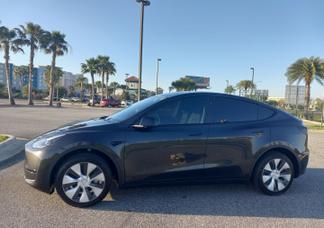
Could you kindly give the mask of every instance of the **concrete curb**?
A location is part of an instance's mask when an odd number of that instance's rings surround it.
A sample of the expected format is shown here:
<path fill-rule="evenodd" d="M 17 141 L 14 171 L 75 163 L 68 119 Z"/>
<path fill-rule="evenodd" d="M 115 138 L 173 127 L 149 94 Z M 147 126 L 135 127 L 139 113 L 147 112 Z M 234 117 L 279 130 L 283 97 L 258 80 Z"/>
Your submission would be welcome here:
<path fill-rule="evenodd" d="M 23 139 L 17 139 L 16 137 L 7 135 L 9 136 L 9 139 L 8 139 L 0 144 L 0 164 L 1 164 L 18 154 L 22 152 L 24 150 L 24 146 L 27 142 L 29 140 Z"/>
<path fill-rule="evenodd" d="M 1 152 L 1 147 L 7 144 L 13 142 L 11 141 L 15 140 L 15 137 L 11 135 L 4 134 L 0 134 L 8 137 L 8 139 L 4 140 L 6 141 L 0 142 L 0 150 Z"/>

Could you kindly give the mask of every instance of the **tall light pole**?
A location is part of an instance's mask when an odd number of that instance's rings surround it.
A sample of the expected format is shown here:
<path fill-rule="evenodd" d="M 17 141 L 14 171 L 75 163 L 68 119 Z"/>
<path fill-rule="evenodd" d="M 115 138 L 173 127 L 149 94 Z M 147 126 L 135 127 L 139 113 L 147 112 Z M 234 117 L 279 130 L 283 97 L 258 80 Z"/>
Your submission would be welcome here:
<path fill-rule="evenodd" d="M 295 103 L 296 107 L 296 115 L 298 118 L 298 106 L 299 92 L 299 82 L 297 82 L 296 89 L 296 105 Z"/>
<path fill-rule="evenodd" d="M 138 101 L 140 101 L 141 97 L 142 78 L 142 62 L 143 44 L 143 34 L 144 16 L 144 10 L 145 6 L 149 6 L 150 5 L 150 1 L 148 0 L 136 0 L 137 2 L 141 4 L 141 11 L 140 28 L 140 40 L 139 55 L 139 59 L 138 74 L 139 78 L 138 93 Z"/>
<path fill-rule="evenodd" d="M 156 95 L 158 95 L 158 88 L 159 74 L 159 70 L 160 66 L 161 58 L 158 58 L 157 61 L 156 77 Z"/>
<path fill-rule="evenodd" d="M 254 74 L 255 68 L 254 67 L 250 67 L 250 70 L 252 70 L 252 86 L 251 84 L 252 87 L 250 93 L 250 97 L 252 97 L 253 88 L 254 82 Z"/>

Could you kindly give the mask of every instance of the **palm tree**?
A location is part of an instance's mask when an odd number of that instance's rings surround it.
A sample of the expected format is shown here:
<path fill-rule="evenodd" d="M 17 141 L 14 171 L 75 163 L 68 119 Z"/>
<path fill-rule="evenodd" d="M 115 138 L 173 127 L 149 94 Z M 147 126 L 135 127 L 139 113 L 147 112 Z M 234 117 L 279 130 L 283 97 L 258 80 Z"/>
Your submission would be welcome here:
<path fill-rule="evenodd" d="M 98 63 L 97 59 L 93 58 L 91 58 L 86 60 L 86 63 L 82 63 L 81 65 L 81 69 L 82 73 L 87 74 L 85 73 L 90 73 L 91 77 L 91 81 L 92 85 L 91 90 L 91 97 L 93 101 L 94 99 L 94 89 L 95 85 L 94 76 L 98 71 Z M 94 102 L 92 102 L 92 106 L 94 106 Z"/>
<path fill-rule="evenodd" d="M 101 80 L 102 78 L 101 85 L 101 101 L 104 97 L 104 88 L 105 84 L 104 80 L 105 78 L 105 74 L 107 70 L 107 67 L 109 63 L 109 58 L 108 56 L 104 56 L 100 55 L 97 57 L 98 65 L 98 73 L 101 74 Z"/>
<path fill-rule="evenodd" d="M 225 88 L 225 93 L 230 94 L 234 94 L 236 90 L 232 85 L 230 85 Z"/>
<path fill-rule="evenodd" d="M 59 83 L 60 78 L 63 77 L 63 71 L 61 67 L 55 67 L 52 79 L 54 85 Z M 44 76 L 44 80 L 49 90 L 51 86 L 51 66 L 49 65 L 45 67 Z"/>
<path fill-rule="evenodd" d="M 311 84 L 314 80 L 315 79 L 319 84 L 323 85 L 324 83 L 324 60 L 320 59 L 320 57 L 312 57 L 308 58 L 303 58 L 298 60 L 288 67 L 286 74 L 289 83 L 291 84 L 297 81 L 298 85 L 300 81 L 304 81 L 305 82 L 306 90 L 305 103 L 306 101 L 306 118 L 308 118 L 309 104 L 310 102 Z"/>
<path fill-rule="evenodd" d="M 11 30 L 4 26 L 0 26 L 0 50 L 4 50 L 5 68 L 7 85 L 9 101 L 11 105 L 15 105 L 15 103 L 12 92 L 12 80 L 10 77 L 9 61 L 10 57 L 10 51 L 14 52 L 15 53 L 19 52 L 23 52 L 23 49 L 20 47 L 24 44 L 23 43 L 17 36 L 17 34 L 15 30 Z"/>
<path fill-rule="evenodd" d="M 115 95 L 115 92 L 116 88 L 120 88 L 122 86 L 117 82 L 112 82 L 111 81 L 110 86 L 112 89 L 112 94 Z"/>
<path fill-rule="evenodd" d="M 33 75 L 34 61 L 35 51 L 37 51 L 42 45 L 42 43 L 45 32 L 41 27 L 40 25 L 29 22 L 25 25 L 27 26 L 21 25 L 20 24 L 20 28 L 16 28 L 17 33 L 22 41 L 25 42 L 23 43 L 29 47 L 30 47 L 29 66 L 29 75 L 28 94 L 28 105 L 33 105 L 32 91 L 32 87 L 33 83 L 32 84 Z"/>
<path fill-rule="evenodd" d="M 191 91 L 196 90 L 196 84 L 192 79 L 183 77 L 178 80 L 172 82 L 171 86 L 177 90 L 175 91 Z"/>
<path fill-rule="evenodd" d="M 65 34 L 63 34 L 58 31 L 52 31 L 51 33 L 47 32 L 43 37 L 43 44 L 42 44 L 46 54 L 52 54 L 51 68 L 50 75 L 50 79 L 49 100 L 49 106 L 53 105 L 54 86 L 54 82 L 53 78 L 55 69 L 56 62 L 56 58 L 59 56 L 62 56 L 68 52 L 70 48 L 69 45 L 65 39 Z"/>
<path fill-rule="evenodd" d="M 14 69 L 14 77 L 17 79 L 19 79 L 19 84 L 22 91 L 23 84 L 24 78 L 24 77 L 28 75 L 29 69 L 28 71 L 28 66 L 20 65 L 22 66 L 15 66 Z"/>
<path fill-rule="evenodd" d="M 98 94 L 99 88 L 102 88 L 102 84 L 101 81 L 97 81 L 95 82 L 96 86 L 96 91 Z"/>
<path fill-rule="evenodd" d="M 57 101 L 59 98 L 59 82 L 61 77 L 63 77 L 63 73 L 64 75 L 62 68 L 58 67 L 55 67 L 53 77 L 53 85 L 57 85 Z M 45 76 L 44 81 L 46 84 L 48 89 L 50 89 L 51 85 L 51 66 L 47 65 L 49 66 L 46 66 L 44 74 Z M 53 92 L 54 94 L 54 91 Z"/>
<path fill-rule="evenodd" d="M 248 96 L 247 95 L 248 90 L 250 90 L 254 88 L 255 88 L 255 84 L 251 82 L 253 81 L 250 80 L 240 80 L 242 81 L 238 82 L 236 86 L 239 90 L 239 95 L 241 95 L 241 91 L 243 90 L 244 92 L 244 96 Z"/>
<path fill-rule="evenodd" d="M 106 89 L 106 97 L 108 97 L 109 93 L 108 87 L 109 77 L 111 75 L 115 75 L 116 72 L 115 63 L 109 61 L 109 62 L 106 69 L 106 86 L 107 84 Z"/>
<path fill-rule="evenodd" d="M 76 85 L 79 89 L 80 87 L 80 99 L 82 103 L 83 100 L 83 96 L 84 90 L 83 92 L 85 81 L 86 83 L 86 78 L 82 75 L 81 75 L 77 78 L 76 83 Z"/>

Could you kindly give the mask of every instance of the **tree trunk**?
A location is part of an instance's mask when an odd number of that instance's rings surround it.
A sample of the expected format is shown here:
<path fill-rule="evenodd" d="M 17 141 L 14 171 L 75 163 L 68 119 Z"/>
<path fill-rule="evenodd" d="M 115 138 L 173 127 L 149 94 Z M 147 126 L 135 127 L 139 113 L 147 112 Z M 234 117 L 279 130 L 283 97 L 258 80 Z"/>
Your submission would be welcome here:
<path fill-rule="evenodd" d="M 53 106 L 53 102 L 54 88 L 54 73 L 56 61 L 56 54 L 57 53 L 53 52 L 51 65 L 50 76 L 50 83 L 49 100 L 49 106 Z"/>
<path fill-rule="evenodd" d="M 306 110 L 305 108 L 306 114 L 305 112 L 306 116 L 306 119 L 310 118 L 309 117 L 309 111 L 310 95 L 310 88 L 311 90 L 310 85 L 310 83 L 308 82 L 306 82 L 306 97 L 305 95 Z"/>
<path fill-rule="evenodd" d="M 28 105 L 33 105 L 32 91 L 33 71 L 33 67 L 34 51 L 34 47 L 33 47 L 34 45 L 32 41 L 30 48 L 30 57 L 29 72 L 29 76 L 28 93 Z"/>
<path fill-rule="evenodd" d="M 9 101 L 11 105 L 15 105 L 15 103 L 12 92 L 12 82 L 10 77 L 9 60 L 10 56 L 9 55 L 9 46 L 6 46 L 5 49 L 5 56 L 4 54 L 5 64 L 6 77 L 7 83 L 8 95 Z"/>
<path fill-rule="evenodd" d="M 104 72 L 102 72 L 102 80 L 101 93 L 101 100 L 103 100 L 104 96 L 104 82 L 105 84 L 104 79 Z"/>
<path fill-rule="evenodd" d="M 95 74 L 91 73 L 92 86 L 91 90 L 92 92 L 91 97 L 92 95 L 92 104 L 90 105 L 94 106 L 94 88 L 95 84 L 94 79 L 94 75 Z"/>
<path fill-rule="evenodd" d="M 106 74 L 106 97 L 107 99 L 109 95 L 108 86 L 109 79 L 109 75 L 107 72 Z"/>

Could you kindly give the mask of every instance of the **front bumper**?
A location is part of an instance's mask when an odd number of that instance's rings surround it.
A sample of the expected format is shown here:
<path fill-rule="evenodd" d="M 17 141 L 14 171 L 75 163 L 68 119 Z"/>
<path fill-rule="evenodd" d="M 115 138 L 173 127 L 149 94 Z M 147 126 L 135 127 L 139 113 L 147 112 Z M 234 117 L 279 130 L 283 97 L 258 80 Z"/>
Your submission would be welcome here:
<path fill-rule="evenodd" d="M 26 144 L 25 149 L 25 156 L 26 158 L 24 166 L 24 177 L 26 182 L 30 185 L 41 191 L 48 193 L 53 193 L 54 189 L 51 183 L 51 168 L 48 163 L 48 159 L 45 156 L 46 152 L 41 150 L 34 151 L 29 144 Z"/>

